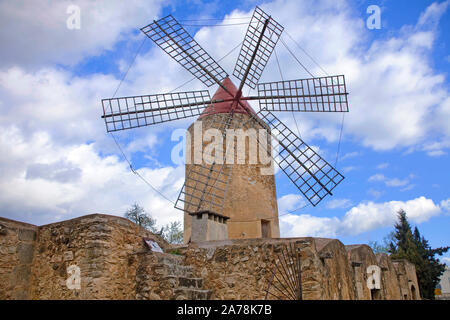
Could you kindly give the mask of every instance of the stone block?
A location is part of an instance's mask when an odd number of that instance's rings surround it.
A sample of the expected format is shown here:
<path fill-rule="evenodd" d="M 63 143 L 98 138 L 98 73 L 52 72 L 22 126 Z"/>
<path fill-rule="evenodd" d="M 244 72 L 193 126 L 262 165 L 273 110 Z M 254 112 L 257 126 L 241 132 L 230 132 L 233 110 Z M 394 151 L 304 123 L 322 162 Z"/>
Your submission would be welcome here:
<path fill-rule="evenodd" d="M 63 258 L 64 256 L 64 261 L 70 261 L 74 259 L 74 256 L 72 251 L 66 251 L 65 253 L 64 251 Z"/>
<path fill-rule="evenodd" d="M 34 245 L 32 244 L 23 243 L 19 243 L 18 247 L 17 245 L 17 251 L 20 265 L 21 264 L 29 264 L 32 262 L 33 258 Z"/>
<path fill-rule="evenodd" d="M 36 239 L 36 231 L 28 229 L 19 229 L 19 240 L 22 241 L 35 241 Z"/>

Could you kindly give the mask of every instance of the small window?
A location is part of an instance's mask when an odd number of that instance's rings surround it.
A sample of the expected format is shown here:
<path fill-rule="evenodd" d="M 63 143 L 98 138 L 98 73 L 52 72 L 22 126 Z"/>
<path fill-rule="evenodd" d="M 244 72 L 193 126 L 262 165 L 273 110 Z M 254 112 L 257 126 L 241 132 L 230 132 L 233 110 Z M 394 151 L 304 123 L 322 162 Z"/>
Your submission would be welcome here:
<path fill-rule="evenodd" d="M 265 220 L 261 220 L 261 234 L 262 238 L 269 238 L 271 237 L 270 228 L 270 221 Z"/>

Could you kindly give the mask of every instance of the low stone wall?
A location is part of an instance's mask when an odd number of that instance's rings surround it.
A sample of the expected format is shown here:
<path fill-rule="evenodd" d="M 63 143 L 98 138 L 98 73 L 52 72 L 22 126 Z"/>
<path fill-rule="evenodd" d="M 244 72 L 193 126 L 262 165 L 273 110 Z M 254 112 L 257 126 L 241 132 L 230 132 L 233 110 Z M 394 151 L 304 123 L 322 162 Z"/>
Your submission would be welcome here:
<path fill-rule="evenodd" d="M 281 253 L 293 260 L 300 253 L 302 298 L 306 300 L 403 299 L 420 299 L 414 265 L 404 260 L 391 261 L 387 255 L 375 255 L 367 245 L 345 246 L 337 239 L 311 238 L 268 239 L 243 239 L 208 241 L 173 247 L 160 238 L 122 217 L 94 214 L 39 227 L 6 219 L 0 217 L 0 299 L 208 299 L 264 299 L 269 283 L 282 283 L 278 278 L 274 280 L 275 265 L 280 270 Z M 159 256 L 148 249 L 143 242 L 143 236 L 155 240 L 166 253 Z M 369 288 L 373 274 L 371 270 L 377 270 L 379 276 L 377 288 Z M 69 272 L 78 270 L 81 280 L 78 285 Z M 291 251 L 285 249 L 295 245 L 296 249 Z M 293 285 L 299 276 L 293 274 Z"/>
<path fill-rule="evenodd" d="M 299 248 L 301 265 L 302 298 L 306 300 L 335 299 L 354 299 L 352 280 L 348 262 L 343 244 L 336 240 L 328 239 L 302 238 L 292 239 L 258 239 L 215 241 L 192 244 L 184 250 L 187 264 L 194 266 L 199 276 L 203 276 L 207 288 L 213 291 L 213 299 L 264 299 L 269 282 L 272 277 L 273 271 L 282 250 L 291 244 L 295 244 Z M 268 298 L 273 299 L 270 295 Z"/>
<path fill-rule="evenodd" d="M 398 260 L 392 260 L 393 264 L 396 270 L 398 281 L 400 285 L 400 289 L 401 295 L 403 300 L 413 300 L 420 299 L 420 295 L 419 290 L 415 266 L 408 261 L 404 259 Z"/>
<path fill-rule="evenodd" d="M 38 230 L 36 226 L 3 218 L 0 218 L 0 300 L 9 299 L 28 299 L 29 297 L 31 272 L 36 238 Z"/>
<path fill-rule="evenodd" d="M 347 252 L 345 246 L 339 241 L 335 239 L 325 239 L 315 238 L 314 241 L 319 254 L 319 256 L 323 264 L 323 280 L 322 284 L 324 293 L 322 298 L 329 300 L 355 300 L 356 298 L 351 269 L 347 256 Z"/>
<path fill-rule="evenodd" d="M 379 265 L 382 271 L 382 291 L 383 297 L 387 300 L 402 300 L 400 283 L 399 283 L 396 270 L 392 261 L 387 254 L 383 253 L 376 255 L 378 265 Z"/>
<path fill-rule="evenodd" d="M 70 220 L 38 227 L 0 218 L 1 229 L 4 234 L 0 236 L 2 254 L 0 258 L 0 299 L 135 299 L 136 281 L 136 271 L 138 267 L 137 253 L 149 251 L 144 246 L 142 238 L 147 237 L 155 241 L 163 248 L 168 248 L 168 244 L 161 238 L 149 232 L 126 219 L 115 216 L 95 214 Z M 71 265 L 79 268 L 81 281 L 79 289 L 69 289 L 66 282 L 71 276 L 66 272 Z"/>

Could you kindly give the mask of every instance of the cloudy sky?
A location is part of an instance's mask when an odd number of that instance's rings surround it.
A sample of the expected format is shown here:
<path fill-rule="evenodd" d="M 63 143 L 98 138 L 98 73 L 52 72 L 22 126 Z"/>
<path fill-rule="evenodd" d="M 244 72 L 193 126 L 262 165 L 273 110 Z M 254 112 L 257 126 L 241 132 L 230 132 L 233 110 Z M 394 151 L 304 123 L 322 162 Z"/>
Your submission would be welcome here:
<path fill-rule="evenodd" d="M 295 114 L 300 135 L 307 143 L 318 148 L 320 154 L 345 175 L 346 179 L 335 189 L 333 197 L 328 197 L 316 207 L 308 206 L 298 191 L 280 171 L 276 176 L 281 230 L 282 236 L 310 236 L 337 237 L 347 244 L 381 240 L 392 228 L 398 209 L 403 208 L 433 246 L 449 245 L 450 241 L 450 172 L 449 168 L 450 134 L 450 99 L 449 95 L 450 39 L 446 33 L 450 28 L 450 1 L 363 0 L 247 1 L 120 1 L 61 0 L 55 1 L 0 0 L 0 160 L 0 216 L 36 224 L 43 224 L 96 212 L 120 215 L 136 201 L 162 224 L 182 219 L 182 213 L 172 207 L 184 180 L 184 167 L 173 160 L 180 133 L 193 119 L 119 132 L 114 135 L 135 170 L 161 192 L 156 192 L 133 173 L 102 121 L 101 99 L 113 96 L 125 74 L 116 96 L 124 96 L 170 92 L 193 77 L 174 62 L 138 30 L 154 20 L 172 14 L 217 61 L 242 41 L 255 5 L 259 6 L 285 27 L 282 39 L 311 73 L 317 76 L 345 74 L 349 92 L 349 114 Z M 276 49 L 284 79 L 297 79 L 310 77 L 280 42 Z M 262 82 L 282 80 L 273 55 L 261 79 Z M 367 11 L 370 4 L 381 8 L 381 29 L 369 29 L 366 24 L 372 13 Z M 231 75 L 239 51 L 239 47 L 219 63 Z M 182 87 L 181 91 L 206 89 L 200 81 L 194 80 Z M 280 114 L 286 124 L 297 132 L 292 114 Z M 74 28 L 72 17 L 79 11 L 80 28 Z M 243 94 L 253 93 L 246 87 Z M 211 96 L 216 89 L 214 85 L 210 90 Z"/>

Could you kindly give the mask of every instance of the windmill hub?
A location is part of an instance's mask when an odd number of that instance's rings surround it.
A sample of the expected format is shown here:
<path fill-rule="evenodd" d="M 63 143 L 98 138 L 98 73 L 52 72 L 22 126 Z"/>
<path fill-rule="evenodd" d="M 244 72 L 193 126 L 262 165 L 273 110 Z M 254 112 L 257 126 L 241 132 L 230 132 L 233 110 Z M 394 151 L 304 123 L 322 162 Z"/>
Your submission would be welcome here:
<path fill-rule="evenodd" d="M 250 105 L 245 97 L 242 97 L 242 94 L 238 92 L 238 90 L 229 77 L 226 77 L 213 96 L 212 100 L 215 101 L 222 101 L 224 102 L 219 102 L 208 105 L 200 116 L 199 118 L 203 118 L 208 115 L 222 113 L 229 113 L 234 109 L 234 113 L 241 113 L 246 114 L 249 112 L 256 116 L 256 113 Z M 227 88 L 228 92 L 223 88 L 223 87 Z"/>

